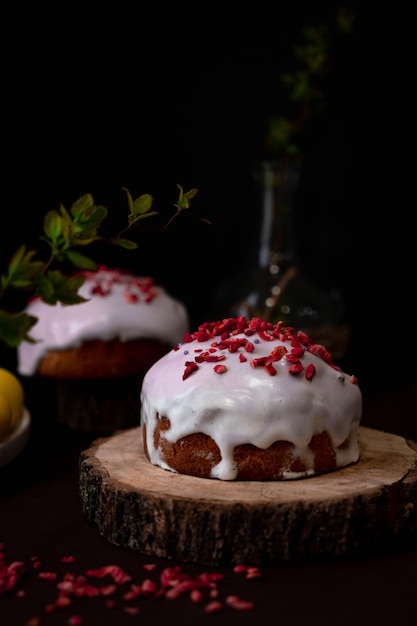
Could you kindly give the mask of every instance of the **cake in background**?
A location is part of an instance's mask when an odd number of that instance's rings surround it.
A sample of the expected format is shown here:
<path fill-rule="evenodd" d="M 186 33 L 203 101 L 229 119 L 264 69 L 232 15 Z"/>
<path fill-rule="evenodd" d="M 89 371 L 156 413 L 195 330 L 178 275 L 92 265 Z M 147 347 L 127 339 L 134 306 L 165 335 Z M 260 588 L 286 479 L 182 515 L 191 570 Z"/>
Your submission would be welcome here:
<path fill-rule="evenodd" d="M 17 348 L 17 367 L 20 375 L 28 377 L 37 376 L 55 381 L 58 419 L 71 428 L 102 433 L 110 433 L 118 429 L 138 425 L 140 420 L 140 405 L 139 390 L 143 376 L 150 366 L 182 340 L 189 327 L 188 313 L 184 305 L 170 295 L 150 277 L 141 277 L 124 270 L 100 266 L 97 272 L 84 270 L 85 280 L 78 293 L 86 300 L 80 304 L 64 305 L 59 302 L 52 306 L 37 298 L 31 299 L 24 311 L 38 319 L 30 335 L 36 342 L 23 341 Z"/>
<path fill-rule="evenodd" d="M 284 326 L 282 321 L 274 323 L 260 319 L 241 316 L 203 324 L 151 367 L 144 377 L 141 394 L 141 418 L 144 452 L 152 464 L 177 473 L 224 480 L 283 480 L 309 477 L 342 468 L 359 460 L 359 426 L 362 414 L 362 395 L 355 377 L 347 374 L 333 364 L 331 354 L 322 345 L 313 343 L 306 333 Z"/>

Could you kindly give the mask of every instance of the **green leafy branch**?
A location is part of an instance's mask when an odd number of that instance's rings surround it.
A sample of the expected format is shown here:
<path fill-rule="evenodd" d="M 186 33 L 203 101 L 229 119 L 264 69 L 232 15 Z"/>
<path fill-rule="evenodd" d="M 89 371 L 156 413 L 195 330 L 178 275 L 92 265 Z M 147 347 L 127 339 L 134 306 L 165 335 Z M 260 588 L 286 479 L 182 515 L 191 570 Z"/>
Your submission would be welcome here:
<path fill-rule="evenodd" d="M 97 264 L 80 250 L 97 242 L 105 242 L 129 250 L 138 249 L 137 242 L 125 236 L 136 228 L 141 220 L 157 215 L 156 211 L 152 209 L 154 198 L 148 194 L 142 194 L 134 200 L 129 190 L 125 189 L 129 210 L 127 227 L 111 238 L 104 238 L 100 233 L 103 222 L 108 215 L 108 209 L 101 205 L 96 205 L 91 194 L 85 194 L 73 203 L 69 211 L 61 204 L 58 210 L 47 211 L 43 223 L 43 233 L 40 238 L 49 248 L 49 256 L 46 261 L 38 260 L 36 251 L 27 249 L 25 244 L 20 245 L 12 257 L 4 274 L 0 275 L 0 301 L 8 291 L 24 292 L 30 296 L 37 296 L 51 306 L 59 302 L 66 305 L 78 304 L 86 300 L 77 293 L 86 279 L 81 274 L 69 277 L 63 271 L 52 266 L 68 263 L 78 269 L 97 271 Z M 17 347 L 23 340 L 33 342 L 29 332 L 37 322 L 37 318 L 29 315 L 23 310 L 15 311 L 0 309 L 0 340 L 10 347 Z M 176 212 L 163 227 L 168 228 L 181 212 L 190 208 L 192 200 L 199 191 L 195 188 L 185 193 L 178 183 L 179 197 L 175 204 Z"/>
<path fill-rule="evenodd" d="M 295 64 L 293 72 L 285 72 L 280 75 L 280 82 L 287 94 L 289 103 L 293 106 L 293 115 L 272 115 L 268 120 L 266 132 L 265 145 L 269 153 L 275 156 L 300 157 L 299 135 L 308 119 L 325 109 L 326 103 L 324 84 L 329 72 L 332 58 L 334 41 L 337 36 L 347 36 L 352 34 L 356 14 L 349 8 L 343 5 L 337 8 L 333 25 L 322 23 L 315 25 L 307 25 L 302 31 L 302 42 L 292 48 Z"/>
<path fill-rule="evenodd" d="M 175 214 L 169 219 L 164 228 L 167 229 L 170 227 L 174 220 L 178 218 L 179 214 L 185 210 L 189 210 L 191 206 L 191 201 L 195 196 L 198 192 L 198 189 L 194 188 L 184 194 L 183 188 L 177 184 L 177 186 L 179 189 L 179 196 L 178 200 L 174 205 L 177 210 Z M 209 220 L 199 217 L 200 220 L 206 223 L 210 224 Z"/>

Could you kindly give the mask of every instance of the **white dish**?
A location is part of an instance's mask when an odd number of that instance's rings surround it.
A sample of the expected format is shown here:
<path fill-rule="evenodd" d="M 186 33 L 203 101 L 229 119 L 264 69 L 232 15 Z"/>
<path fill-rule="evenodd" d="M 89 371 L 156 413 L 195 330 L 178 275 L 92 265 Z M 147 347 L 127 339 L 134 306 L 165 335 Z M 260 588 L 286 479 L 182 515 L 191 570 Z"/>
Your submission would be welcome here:
<path fill-rule="evenodd" d="M 0 468 L 4 466 L 10 462 L 20 454 L 28 443 L 31 423 L 31 418 L 27 409 L 25 407 L 23 416 L 18 426 L 9 439 L 0 443 Z"/>

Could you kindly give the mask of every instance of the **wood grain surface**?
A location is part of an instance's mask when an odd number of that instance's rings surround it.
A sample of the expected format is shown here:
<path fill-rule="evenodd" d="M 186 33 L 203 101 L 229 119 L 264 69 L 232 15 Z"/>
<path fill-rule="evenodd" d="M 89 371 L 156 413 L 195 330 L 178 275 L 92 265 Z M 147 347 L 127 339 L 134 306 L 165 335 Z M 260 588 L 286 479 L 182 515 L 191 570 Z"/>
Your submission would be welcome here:
<path fill-rule="evenodd" d="M 370 548 L 417 527 L 417 444 L 396 435 L 363 427 L 359 431 L 361 456 L 358 463 L 323 475 L 295 480 L 262 482 L 210 480 L 181 475 L 156 467 L 149 463 L 143 452 L 141 429 L 136 427 L 96 441 L 81 454 L 79 484 L 83 512 L 89 520 L 96 524 L 101 535 L 113 544 L 137 550 L 146 554 L 215 566 L 238 563 L 265 564 L 307 557 L 336 557 L 361 548 Z"/>

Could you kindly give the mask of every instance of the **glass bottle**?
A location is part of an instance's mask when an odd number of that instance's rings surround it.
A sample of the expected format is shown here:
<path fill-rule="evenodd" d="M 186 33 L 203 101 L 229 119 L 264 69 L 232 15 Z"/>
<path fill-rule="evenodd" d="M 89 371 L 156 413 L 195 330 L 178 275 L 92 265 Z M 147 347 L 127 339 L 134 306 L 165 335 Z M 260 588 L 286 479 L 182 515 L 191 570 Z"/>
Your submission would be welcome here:
<path fill-rule="evenodd" d="M 294 239 L 293 220 L 293 211 L 294 195 L 299 184 L 300 172 L 299 166 L 293 162 L 265 160 L 261 162 L 255 172 L 256 182 L 262 214 L 257 265 L 252 286 L 247 295 L 232 307 L 232 315 L 258 316 L 275 323 L 281 319 L 285 324 L 305 331 L 316 343 L 320 343 L 332 352 L 334 362 L 338 365 L 342 362 L 348 348 L 350 335 L 349 326 L 345 319 L 343 299 L 338 289 L 327 291 L 315 284 L 297 262 Z"/>

